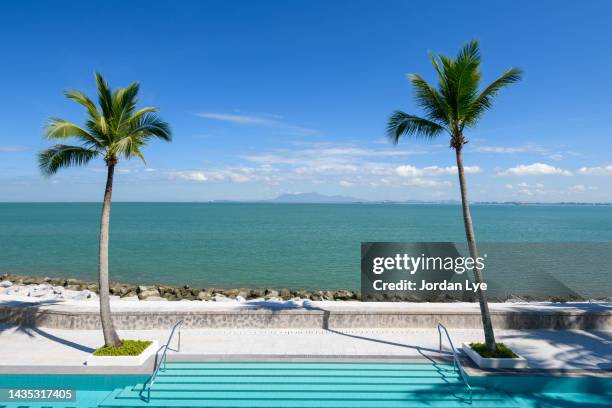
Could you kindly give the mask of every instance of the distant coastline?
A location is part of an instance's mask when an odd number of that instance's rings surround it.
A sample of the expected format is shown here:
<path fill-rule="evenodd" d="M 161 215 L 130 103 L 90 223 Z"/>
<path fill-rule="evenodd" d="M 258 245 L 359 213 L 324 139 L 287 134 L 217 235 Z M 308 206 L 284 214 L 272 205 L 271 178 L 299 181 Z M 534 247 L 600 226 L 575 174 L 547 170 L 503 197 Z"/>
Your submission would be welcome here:
<path fill-rule="evenodd" d="M 349 196 L 320 194 L 315 192 L 309 192 L 305 193 L 289 193 L 281 194 L 274 198 L 254 200 L 240 200 L 224 199 L 181 201 L 128 201 L 114 200 L 115 203 L 205 203 L 231 204 L 235 203 L 254 204 L 377 204 L 388 205 L 392 204 L 403 205 L 459 205 L 462 203 L 458 200 L 367 200 Z M 471 205 L 514 205 L 518 206 L 529 205 L 554 206 L 611 206 L 612 202 L 576 202 L 572 201 L 562 202 L 496 201 L 472 201 Z M 37 203 L 65 203 L 63 202 L 24 202 L 0 201 L 0 204 Z M 97 203 L 97 201 L 67 201 L 77 203 Z"/>

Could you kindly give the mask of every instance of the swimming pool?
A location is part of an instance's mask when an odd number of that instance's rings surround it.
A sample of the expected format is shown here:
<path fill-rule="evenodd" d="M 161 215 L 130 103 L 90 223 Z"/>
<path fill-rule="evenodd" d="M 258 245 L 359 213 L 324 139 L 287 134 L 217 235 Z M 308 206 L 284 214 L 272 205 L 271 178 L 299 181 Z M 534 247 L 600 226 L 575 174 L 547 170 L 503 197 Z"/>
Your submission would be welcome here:
<path fill-rule="evenodd" d="M 316 362 L 298 363 L 292 362 L 262 363 L 258 362 L 186 363 L 168 363 L 167 371 L 161 373 L 152 389 L 150 402 L 143 401 L 138 395 L 147 376 L 121 375 L 4 375 L 0 376 L 0 388 L 59 388 L 76 390 L 76 400 L 60 402 L 0 402 L 0 407 L 99 407 L 104 408 L 123 407 L 354 407 L 439 407 L 508 408 L 512 407 L 539 408 L 557 407 L 580 408 L 612 407 L 612 378 L 522 377 L 471 377 L 470 382 L 474 389 L 471 405 L 467 389 L 450 365 L 422 363 L 326 363 Z"/>

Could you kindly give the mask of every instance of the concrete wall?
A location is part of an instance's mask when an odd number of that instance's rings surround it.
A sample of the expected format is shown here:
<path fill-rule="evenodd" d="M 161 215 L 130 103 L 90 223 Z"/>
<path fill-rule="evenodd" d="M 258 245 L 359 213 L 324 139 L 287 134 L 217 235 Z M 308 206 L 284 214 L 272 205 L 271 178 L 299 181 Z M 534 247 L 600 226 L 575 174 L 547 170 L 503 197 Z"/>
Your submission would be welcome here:
<path fill-rule="evenodd" d="M 169 328 L 178 320 L 183 319 L 185 328 L 363 328 L 433 328 L 439 321 L 449 328 L 481 328 L 480 314 L 473 311 L 454 311 L 427 310 L 425 305 L 423 311 L 385 310 L 370 310 L 366 307 L 349 310 L 298 309 L 282 309 L 278 310 L 266 308 L 226 310 L 178 311 L 149 310 L 145 311 L 123 311 L 112 313 L 117 329 L 136 329 Z M 612 311 L 591 311 L 562 309 L 558 311 L 542 310 L 511 311 L 513 310 L 492 311 L 493 326 L 500 329 L 555 329 L 612 330 Z M 39 308 L 33 305 L 28 307 L 0 306 L 0 324 L 21 325 L 69 329 L 100 329 L 99 315 L 94 311 L 66 311 Z"/>

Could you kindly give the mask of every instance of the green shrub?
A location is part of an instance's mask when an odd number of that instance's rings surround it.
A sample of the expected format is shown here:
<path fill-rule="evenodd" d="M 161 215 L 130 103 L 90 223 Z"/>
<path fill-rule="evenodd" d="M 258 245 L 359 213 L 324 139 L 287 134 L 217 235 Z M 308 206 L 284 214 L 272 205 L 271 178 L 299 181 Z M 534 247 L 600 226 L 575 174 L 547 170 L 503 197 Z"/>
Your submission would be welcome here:
<path fill-rule="evenodd" d="M 111 347 L 103 346 L 97 349 L 93 354 L 96 356 L 137 356 L 141 354 L 144 350 L 152 344 L 152 341 L 134 340 L 122 340 L 120 346 L 116 347 Z"/>
<path fill-rule="evenodd" d="M 484 343 L 470 343 L 470 347 L 474 350 L 481 356 L 485 358 L 518 358 L 518 356 L 510 349 L 502 343 L 496 343 L 496 351 L 489 351 Z"/>

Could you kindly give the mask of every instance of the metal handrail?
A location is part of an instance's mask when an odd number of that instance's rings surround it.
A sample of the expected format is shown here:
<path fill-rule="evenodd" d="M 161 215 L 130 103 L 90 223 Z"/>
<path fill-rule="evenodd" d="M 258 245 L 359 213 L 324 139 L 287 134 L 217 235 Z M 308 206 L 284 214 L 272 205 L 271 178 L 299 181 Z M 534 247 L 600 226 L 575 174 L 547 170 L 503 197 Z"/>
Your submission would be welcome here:
<path fill-rule="evenodd" d="M 472 388 L 469 384 L 466 372 L 461 364 L 456 350 L 446 327 L 440 323 L 438 323 L 437 327 L 439 334 L 439 350 L 442 351 L 442 329 L 444 330 L 452 351 L 455 370 L 459 373 L 469 393 L 471 404 L 473 397 L 473 392 Z"/>
<path fill-rule="evenodd" d="M 150 391 L 156 379 L 157 375 L 160 369 L 163 373 L 166 369 L 167 350 L 179 352 L 181 345 L 181 328 L 184 320 L 180 320 L 173 325 L 169 336 L 167 342 L 158 349 L 155 356 L 156 357 L 153 374 L 147 379 L 143 385 L 143 387 L 139 393 L 139 395 L 143 400 L 143 393 L 147 390 L 147 396 L 146 401 L 149 402 L 150 400 Z M 170 347 L 171 341 L 178 327 L 178 344 L 176 349 Z M 158 361 L 157 358 L 158 354 L 162 349 L 163 351 L 162 357 Z"/>

